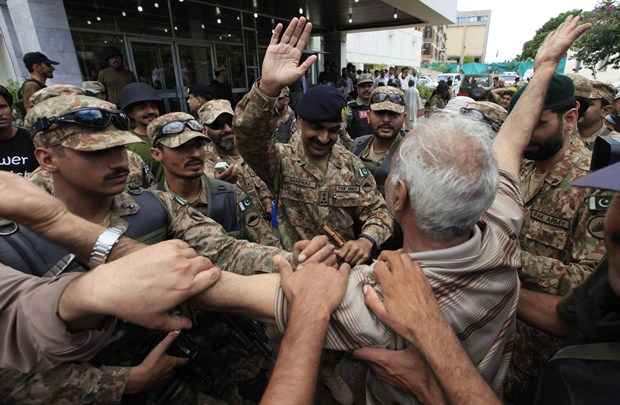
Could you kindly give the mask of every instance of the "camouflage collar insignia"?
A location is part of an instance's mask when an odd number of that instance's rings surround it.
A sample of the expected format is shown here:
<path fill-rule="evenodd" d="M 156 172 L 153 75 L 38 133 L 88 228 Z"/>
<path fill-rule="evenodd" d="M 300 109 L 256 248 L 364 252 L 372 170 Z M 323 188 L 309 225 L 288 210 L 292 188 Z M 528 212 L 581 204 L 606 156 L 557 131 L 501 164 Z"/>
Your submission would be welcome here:
<path fill-rule="evenodd" d="M 174 196 L 175 201 L 182 206 L 186 206 L 189 205 L 188 201 L 183 198 L 180 196 L 176 194 L 173 194 Z"/>
<path fill-rule="evenodd" d="M 360 168 L 359 169 L 359 175 L 364 178 L 368 177 L 370 174 L 368 168 L 364 167 Z"/>

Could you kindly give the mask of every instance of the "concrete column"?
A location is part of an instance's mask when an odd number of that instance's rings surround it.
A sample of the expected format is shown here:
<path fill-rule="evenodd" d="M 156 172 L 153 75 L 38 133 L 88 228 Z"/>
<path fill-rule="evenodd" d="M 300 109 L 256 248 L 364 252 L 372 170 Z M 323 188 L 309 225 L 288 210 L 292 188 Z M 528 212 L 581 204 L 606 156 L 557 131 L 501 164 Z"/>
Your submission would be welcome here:
<path fill-rule="evenodd" d="M 20 60 L 26 52 L 41 51 L 51 59 L 59 62 L 53 78 L 47 84 L 60 83 L 80 84 L 82 80 L 82 75 L 80 70 L 75 48 L 69 27 L 68 20 L 62 0 L 7 0 L 9 14 L 16 31 L 20 49 L 16 53 Z"/>
<path fill-rule="evenodd" d="M 338 74 L 342 68 L 345 67 L 347 62 L 346 57 L 346 33 L 338 31 L 330 32 L 324 35 L 324 49 L 327 54 L 326 59 L 333 61 L 338 68 Z"/>

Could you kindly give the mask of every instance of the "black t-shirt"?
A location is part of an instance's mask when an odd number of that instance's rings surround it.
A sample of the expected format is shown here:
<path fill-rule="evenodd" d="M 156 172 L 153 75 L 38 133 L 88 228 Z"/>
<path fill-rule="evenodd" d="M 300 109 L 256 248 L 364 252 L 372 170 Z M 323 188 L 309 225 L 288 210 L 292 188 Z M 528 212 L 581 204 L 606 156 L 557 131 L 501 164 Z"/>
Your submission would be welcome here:
<path fill-rule="evenodd" d="M 0 141 L 0 170 L 7 171 L 29 178 L 31 174 L 39 165 L 34 155 L 34 146 L 29 134 L 25 129 L 19 128 L 14 136 L 10 139 L 6 141 Z"/>

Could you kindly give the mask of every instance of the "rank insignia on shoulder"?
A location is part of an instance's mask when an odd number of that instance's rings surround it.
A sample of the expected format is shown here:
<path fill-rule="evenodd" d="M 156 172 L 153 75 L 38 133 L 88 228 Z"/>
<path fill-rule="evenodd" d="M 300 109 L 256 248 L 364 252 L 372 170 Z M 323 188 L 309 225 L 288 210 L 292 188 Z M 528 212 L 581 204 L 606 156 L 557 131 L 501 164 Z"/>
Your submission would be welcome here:
<path fill-rule="evenodd" d="M 245 199 L 240 202 L 239 201 L 239 206 L 242 213 L 252 206 L 252 202 L 250 198 L 248 197 L 245 198 Z"/>
<path fill-rule="evenodd" d="M 370 174 L 369 170 L 365 167 L 361 168 L 360 167 L 359 172 L 360 176 L 364 178 L 368 177 Z"/>
<path fill-rule="evenodd" d="M 175 194 L 174 198 L 178 204 L 179 203 L 182 206 L 187 206 L 189 202 L 180 196 Z"/>

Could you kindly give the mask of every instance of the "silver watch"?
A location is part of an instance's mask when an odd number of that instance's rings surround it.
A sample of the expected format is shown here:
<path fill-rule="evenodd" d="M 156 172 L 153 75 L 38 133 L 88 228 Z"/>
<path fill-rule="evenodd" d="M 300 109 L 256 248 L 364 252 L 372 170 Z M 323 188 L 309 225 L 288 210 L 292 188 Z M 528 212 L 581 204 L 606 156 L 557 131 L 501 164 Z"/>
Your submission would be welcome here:
<path fill-rule="evenodd" d="M 89 258 L 89 266 L 93 268 L 106 262 L 109 255 L 113 248 L 118 242 L 125 230 L 123 228 L 114 226 L 106 229 L 97 239 Z"/>

